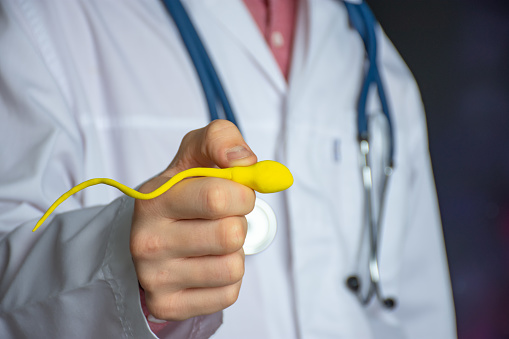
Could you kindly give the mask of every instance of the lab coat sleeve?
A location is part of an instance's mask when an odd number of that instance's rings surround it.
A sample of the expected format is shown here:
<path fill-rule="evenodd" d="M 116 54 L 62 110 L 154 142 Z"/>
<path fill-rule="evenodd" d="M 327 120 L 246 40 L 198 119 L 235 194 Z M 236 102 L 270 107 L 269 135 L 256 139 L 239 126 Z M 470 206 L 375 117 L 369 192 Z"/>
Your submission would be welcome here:
<path fill-rule="evenodd" d="M 65 87 L 65 73 L 59 72 L 57 55 L 53 53 L 50 41 L 44 39 L 44 27 L 33 25 L 37 20 L 23 20 L 21 14 L 36 15 L 25 8 L 25 12 L 15 10 L 12 0 L 0 3 L 0 249 L 0 338 L 154 338 L 141 309 L 136 275 L 129 250 L 129 240 L 133 200 L 127 197 L 119 198 L 106 206 L 84 207 L 79 198 L 73 197 L 60 206 L 58 212 L 65 211 L 52 217 L 35 233 L 31 232 L 37 220 L 56 198 L 82 180 L 82 144 L 78 125 L 73 118 L 73 103 Z M 221 312 L 208 316 L 203 316 L 169 324 L 165 330 L 165 338 L 208 338 L 221 323 Z"/>
<path fill-rule="evenodd" d="M 402 98 L 404 110 L 408 117 L 406 131 L 401 132 L 400 137 L 404 137 L 405 141 L 398 144 L 402 148 L 404 164 L 411 166 L 408 184 L 409 194 L 408 227 L 405 234 L 401 257 L 401 271 L 399 285 L 398 306 L 395 313 L 405 333 L 407 338 L 424 339 L 428 338 L 447 339 L 456 338 L 455 317 L 447 260 L 429 152 L 425 117 L 419 92 L 413 79 L 407 87 L 406 93 Z"/>

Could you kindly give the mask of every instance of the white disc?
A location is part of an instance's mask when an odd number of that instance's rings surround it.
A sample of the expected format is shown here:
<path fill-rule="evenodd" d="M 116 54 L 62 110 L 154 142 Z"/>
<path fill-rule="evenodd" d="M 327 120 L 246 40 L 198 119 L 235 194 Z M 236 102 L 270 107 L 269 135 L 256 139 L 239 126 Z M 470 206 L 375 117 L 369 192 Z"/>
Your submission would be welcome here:
<path fill-rule="evenodd" d="M 276 234 L 277 226 L 276 217 L 271 207 L 264 201 L 258 198 L 256 198 L 254 210 L 246 216 L 248 224 L 248 229 L 246 239 L 243 247 L 246 255 L 250 255 L 258 253 L 267 248 L 273 240 Z"/>

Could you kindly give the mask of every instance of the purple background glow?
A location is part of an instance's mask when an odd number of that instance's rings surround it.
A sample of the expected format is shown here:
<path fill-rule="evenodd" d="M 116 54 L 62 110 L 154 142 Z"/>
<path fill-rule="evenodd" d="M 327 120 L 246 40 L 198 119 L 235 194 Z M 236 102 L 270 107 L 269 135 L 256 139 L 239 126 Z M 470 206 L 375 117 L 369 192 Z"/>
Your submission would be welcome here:
<path fill-rule="evenodd" d="M 394 0 L 367 0 L 378 19 L 414 74 L 420 86 L 427 113 L 430 147 L 442 216 L 457 316 L 458 333 L 459 339 L 509 339 L 509 3 L 503 0 L 463 1 L 441 0 L 416 1 Z"/>

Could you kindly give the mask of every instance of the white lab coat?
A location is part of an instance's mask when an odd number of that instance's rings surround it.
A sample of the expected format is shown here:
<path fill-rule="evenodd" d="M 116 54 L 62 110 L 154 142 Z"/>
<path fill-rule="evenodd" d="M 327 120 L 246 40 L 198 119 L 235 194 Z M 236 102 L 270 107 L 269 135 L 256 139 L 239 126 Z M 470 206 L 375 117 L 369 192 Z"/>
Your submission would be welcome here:
<path fill-rule="evenodd" d="M 165 168 L 172 158 L 185 132 L 208 124 L 208 113 L 197 76 L 177 31 L 158 0 L 99 0 L 75 1 L 5 0 L 0 5 L 0 338 L 148 338 L 153 336 L 141 311 L 137 283 L 128 245 L 133 200 L 108 187 L 92 187 L 66 201 L 39 231 L 30 233 L 37 219 L 58 196 L 76 184 L 92 177 L 111 177 L 133 188 Z M 379 29 L 380 66 L 392 110 L 396 144 L 395 169 L 389 186 L 380 253 L 383 292 L 398 299 L 396 310 L 385 310 L 375 302 L 364 308 L 345 286 L 346 277 L 367 267 L 358 261 L 364 211 L 356 134 L 356 102 L 362 77 L 365 50 L 357 33 L 349 27 L 345 8 L 339 0 L 301 0 L 290 78 L 287 84 L 255 24 L 240 0 L 188 0 L 184 1 L 222 79 L 245 138 L 260 159 L 276 159 L 288 165 L 296 181 L 288 192 L 264 196 L 276 210 L 280 228 L 274 244 L 261 254 L 246 258 L 246 273 L 238 302 L 224 312 L 224 320 L 214 338 L 455 338 L 454 312 L 438 209 L 429 159 L 424 113 L 415 81 L 391 44 Z M 221 323 L 221 313 L 170 324 L 162 333 L 169 338 L 198 338 L 210 336 Z M 379 103 L 372 99 L 369 112 L 375 112 Z"/>

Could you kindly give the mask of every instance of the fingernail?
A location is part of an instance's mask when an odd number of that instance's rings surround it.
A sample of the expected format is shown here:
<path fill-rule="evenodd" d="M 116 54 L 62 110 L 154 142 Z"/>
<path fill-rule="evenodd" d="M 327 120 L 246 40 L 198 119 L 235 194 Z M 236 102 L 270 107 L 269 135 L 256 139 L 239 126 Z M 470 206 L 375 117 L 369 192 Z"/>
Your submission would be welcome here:
<path fill-rule="evenodd" d="M 237 146 L 230 149 L 226 152 L 227 158 L 229 162 L 246 158 L 252 155 L 252 152 L 242 146 Z"/>

